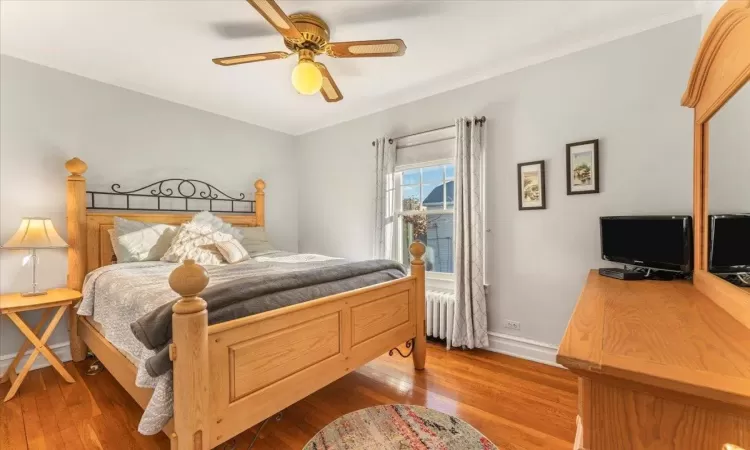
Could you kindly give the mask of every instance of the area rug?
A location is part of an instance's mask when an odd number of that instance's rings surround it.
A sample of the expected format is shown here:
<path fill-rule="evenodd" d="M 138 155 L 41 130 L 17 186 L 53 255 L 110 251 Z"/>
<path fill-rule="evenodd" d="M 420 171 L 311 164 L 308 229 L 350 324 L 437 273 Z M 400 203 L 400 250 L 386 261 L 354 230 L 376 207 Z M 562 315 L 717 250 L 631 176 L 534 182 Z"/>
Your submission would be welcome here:
<path fill-rule="evenodd" d="M 382 405 L 356 411 L 341 417 L 330 423 L 313 437 L 302 450 L 462 450 L 481 450 L 498 449 L 492 442 L 464 421 L 432 409 L 409 405 Z"/>

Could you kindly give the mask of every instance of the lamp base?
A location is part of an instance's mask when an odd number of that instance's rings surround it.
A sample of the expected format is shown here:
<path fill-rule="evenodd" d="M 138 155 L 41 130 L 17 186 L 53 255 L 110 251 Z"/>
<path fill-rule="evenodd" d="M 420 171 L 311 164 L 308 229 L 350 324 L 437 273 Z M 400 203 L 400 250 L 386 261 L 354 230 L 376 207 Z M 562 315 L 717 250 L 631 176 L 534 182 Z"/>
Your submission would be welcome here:
<path fill-rule="evenodd" d="M 49 292 L 47 291 L 33 291 L 35 292 L 29 292 L 23 293 L 22 292 L 21 297 L 29 297 L 45 295 Z"/>

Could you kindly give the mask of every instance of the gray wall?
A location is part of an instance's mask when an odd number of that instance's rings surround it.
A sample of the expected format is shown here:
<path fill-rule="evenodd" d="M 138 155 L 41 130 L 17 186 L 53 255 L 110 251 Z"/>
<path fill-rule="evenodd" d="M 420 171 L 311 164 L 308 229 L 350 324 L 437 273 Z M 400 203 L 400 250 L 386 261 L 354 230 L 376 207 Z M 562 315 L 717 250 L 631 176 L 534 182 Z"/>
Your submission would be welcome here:
<path fill-rule="evenodd" d="M 4 242 L 13 234 L 24 216 L 49 216 L 62 236 L 66 236 L 65 209 L 65 161 L 76 155 L 88 163 L 87 177 L 90 188 L 108 189 L 115 181 L 125 188 L 135 188 L 154 181 L 171 177 L 194 178 L 207 181 L 233 195 L 254 193 L 253 182 L 261 176 L 266 180 L 267 224 L 272 242 L 282 249 L 297 250 L 297 188 L 294 170 L 294 138 L 288 135 L 165 101 L 145 95 L 5 56 L 0 56 L 0 238 Z M 30 267 L 20 267 L 25 252 L 1 251 L 0 256 L 0 293 L 28 290 L 30 284 Z M 41 265 L 38 269 L 41 287 L 65 285 L 67 269 L 65 250 L 40 250 Z M 0 356 L 16 353 L 21 338 L 11 323 L 4 318 L 0 323 Z M 58 343 L 68 341 L 62 325 L 56 332 L 51 342 Z M 31 313 L 29 320 L 35 321 L 37 316 Z M 0 359 L 0 367 L 10 362 Z"/>
<path fill-rule="evenodd" d="M 692 111 L 679 105 L 701 34 L 700 17 L 695 17 L 581 52 L 303 136 L 300 141 L 299 170 L 300 250 L 356 258 L 370 257 L 374 206 L 374 154 L 370 141 L 382 135 L 394 136 L 450 124 L 460 115 L 486 115 L 488 134 L 488 234 L 489 329 L 557 346 L 589 270 L 604 265 L 600 258 L 598 216 L 616 214 L 691 213 Z M 601 194 L 567 196 L 565 178 L 565 143 L 600 138 Z M 522 212 L 517 209 L 516 163 L 541 159 L 547 160 L 547 210 Z M 517 332 L 502 328 L 505 319 L 521 321 L 521 330 Z"/>

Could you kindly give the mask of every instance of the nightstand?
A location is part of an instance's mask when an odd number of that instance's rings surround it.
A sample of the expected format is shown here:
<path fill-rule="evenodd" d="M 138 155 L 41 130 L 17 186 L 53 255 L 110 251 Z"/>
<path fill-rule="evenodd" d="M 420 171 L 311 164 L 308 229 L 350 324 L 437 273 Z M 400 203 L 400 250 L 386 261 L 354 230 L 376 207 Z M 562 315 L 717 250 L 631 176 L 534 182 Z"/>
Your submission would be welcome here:
<path fill-rule="evenodd" d="M 59 358 L 47 347 L 46 343 L 69 306 L 81 299 L 81 293 L 72 289 L 62 288 L 50 289 L 46 294 L 34 296 L 23 296 L 19 293 L 0 295 L 0 316 L 6 316 L 11 320 L 27 339 L 21 346 L 12 362 L 0 380 L 0 383 L 10 380 L 12 384 L 4 400 L 7 401 L 14 397 L 37 357 L 42 354 L 62 377 L 67 383 L 74 383 L 74 379 L 65 369 Z M 17 313 L 32 310 L 43 310 L 41 319 L 32 330 L 29 326 Z M 16 368 L 25 353 L 32 346 L 34 350 L 18 374 L 16 372 Z M 52 318 L 42 335 L 38 335 L 51 314 Z"/>

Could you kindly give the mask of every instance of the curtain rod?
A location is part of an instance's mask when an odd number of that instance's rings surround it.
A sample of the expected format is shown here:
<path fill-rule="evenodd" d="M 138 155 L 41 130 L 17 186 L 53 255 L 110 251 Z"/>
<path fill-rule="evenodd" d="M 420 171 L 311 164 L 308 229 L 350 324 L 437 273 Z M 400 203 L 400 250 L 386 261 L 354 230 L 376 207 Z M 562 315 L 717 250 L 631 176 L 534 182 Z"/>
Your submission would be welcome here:
<path fill-rule="evenodd" d="M 424 134 L 451 128 L 455 127 L 455 125 L 450 125 L 437 128 L 419 132 L 401 136 L 394 138 L 390 138 L 388 142 L 392 144 L 395 141 L 410 137 L 418 136 Z M 479 124 L 481 126 L 486 122 L 487 118 L 483 116 L 474 120 L 475 124 Z M 372 141 L 372 146 L 376 146 L 376 141 Z M 467 127 L 470 123 L 470 119 L 466 121 Z"/>

